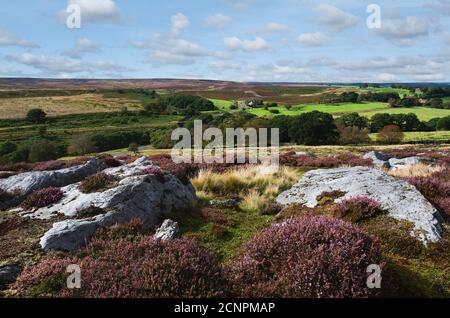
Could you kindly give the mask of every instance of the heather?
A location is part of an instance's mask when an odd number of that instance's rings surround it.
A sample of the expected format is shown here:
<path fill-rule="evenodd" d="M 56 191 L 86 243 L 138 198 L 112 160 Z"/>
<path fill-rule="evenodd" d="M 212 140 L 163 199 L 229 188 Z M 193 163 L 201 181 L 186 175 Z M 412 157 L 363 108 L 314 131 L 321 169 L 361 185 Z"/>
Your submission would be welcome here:
<path fill-rule="evenodd" d="M 363 220 L 371 218 L 383 213 L 381 206 L 378 202 L 370 198 L 362 196 L 357 197 L 353 197 L 348 199 L 345 199 L 338 203 L 335 208 L 335 212 L 337 217 L 348 220 L 352 222 L 359 222 Z"/>
<path fill-rule="evenodd" d="M 115 184 L 117 180 L 114 176 L 101 172 L 98 173 L 87 177 L 80 183 L 79 188 L 79 190 L 84 193 L 87 193 L 98 192 L 106 190 L 111 187 Z"/>
<path fill-rule="evenodd" d="M 142 297 L 147 298 L 186 297 L 190 298 L 203 297 L 220 297 L 226 295 L 227 287 L 224 271 L 217 258 L 209 252 L 199 247 L 191 241 L 185 240 L 162 241 L 156 240 L 151 237 L 146 237 L 136 242 L 125 240 L 112 241 L 104 240 L 94 240 L 77 256 L 60 259 L 46 258 L 34 267 L 27 267 L 20 276 L 14 288 L 27 295 L 38 296 L 104 298 L 129 298 Z M 66 276 L 64 272 L 67 264 L 79 264 L 83 275 L 82 288 L 78 290 L 71 290 L 64 288 Z"/>
<path fill-rule="evenodd" d="M 19 173 L 31 171 L 51 171 L 63 169 L 68 168 L 75 166 L 81 165 L 87 162 L 90 158 L 85 157 L 81 157 L 73 160 L 54 160 L 42 162 L 32 163 L 20 163 L 4 165 L 0 165 L 0 171 L 13 171 Z"/>
<path fill-rule="evenodd" d="M 281 155 L 280 156 L 280 163 L 285 165 L 297 167 L 318 168 L 331 168 L 343 166 L 372 166 L 372 161 L 350 153 L 346 153 L 340 154 L 334 156 L 330 156 L 317 158 L 306 156 L 298 156 L 294 153 L 286 153 Z"/>
<path fill-rule="evenodd" d="M 21 205 L 24 209 L 40 208 L 49 206 L 57 202 L 62 199 L 63 195 L 63 191 L 59 188 L 54 187 L 50 187 L 35 191 L 26 198 Z"/>
<path fill-rule="evenodd" d="M 368 264 L 383 264 L 379 242 L 363 230 L 354 227 L 345 221 L 324 217 L 305 217 L 300 219 L 290 219 L 280 224 L 276 224 L 263 231 L 244 246 L 242 254 L 231 264 L 231 283 L 236 293 L 243 297 L 311 297 L 315 298 L 334 297 L 365 297 L 374 296 L 376 292 L 367 288 L 366 283 L 367 276 L 366 271 Z"/>

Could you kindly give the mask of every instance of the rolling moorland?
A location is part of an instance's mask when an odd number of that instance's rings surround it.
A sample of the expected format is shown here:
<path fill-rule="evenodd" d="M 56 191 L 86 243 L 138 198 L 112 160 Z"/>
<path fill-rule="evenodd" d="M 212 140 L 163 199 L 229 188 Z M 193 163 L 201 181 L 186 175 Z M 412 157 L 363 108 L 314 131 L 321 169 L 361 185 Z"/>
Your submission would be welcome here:
<path fill-rule="evenodd" d="M 401 85 L 313 85 L 173 80 L 64 80 L 0 79 L 0 241 L 0 285 L 3 297 L 412 297 L 450 297 L 449 251 L 450 91 L 448 85 L 415 84 Z M 260 165 L 238 164 L 174 164 L 167 153 L 174 142 L 170 138 L 171 129 L 181 126 L 191 129 L 194 119 L 202 119 L 205 127 L 272 127 L 280 129 L 281 153 L 279 171 Z M 83 287 L 78 290 L 65 289 L 66 267 L 70 264 L 82 264 Z M 366 285 L 366 266 L 379 263 L 383 271 L 382 289 L 368 289 Z M 299 180 L 304 197 L 297 197 L 291 190 Z M 115 275 L 98 274 L 111 269 Z M 284 222 L 282 228 L 273 224 Z"/>

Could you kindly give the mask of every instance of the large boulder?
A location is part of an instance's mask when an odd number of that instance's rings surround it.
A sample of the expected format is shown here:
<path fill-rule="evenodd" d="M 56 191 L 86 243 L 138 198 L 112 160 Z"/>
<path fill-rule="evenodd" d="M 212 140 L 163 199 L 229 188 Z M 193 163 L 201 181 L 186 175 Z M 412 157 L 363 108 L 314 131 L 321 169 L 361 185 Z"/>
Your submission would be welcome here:
<path fill-rule="evenodd" d="M 356 196 L 366 196 L 379 202 L 392 218 L 409 221 L 414 225 L 413 235 L 425 242 L 430 241 L 434 242 L 442 239 L 442 229 L 441 225 L 442 219 L 438 211 L 423 196 L 414 186 L 404 181 L 388 175 L 380 170 L 363 167 L 353 167 L 352 168 L 320 169 L 307 172 L 298 183 L 289 190 L 282 193 L 276 199 L 277 203 L 284 205 L 295 203 L 303 204 L 312 208 L 318 204 L 317 199 L 322 193 L 339 191 L 345 194 L 334 202 L 338 202 Z"/>
<path fill-rule="evenodd" d="M 108 167 L 99 159 L 94 159 L 82 165 L 72 167 L 64 169 L 52 171 L 36 171 L 23 173 L 4 179 L 0 179 L 0 189 L 10 192 L 13 192 L 17 195 L 9 202 L 4 202 L 1 208 L 6 209 L 19 204 L 28 195 L 34 191 L 37 190 L 49 187 L 61 187 L 81 181 L 86 177 L 104 169 Z"/>
<path fill-rule="evenodd" d="M 389 164 L 391 168 L 391 170 L 396 170 L 403 169 L 416 165 L 420 163 L 432 165 L 435 164 L 436 161 L 433 159 L 415 156 L 416 157 L 409 157 L 400 159 L 394 158 L 389 159 Z"/>
<path fill-rule="evenodd" d="M 363 156 L 363 159 L 367 159 L 372 160 L 372 161 L 374 165 L 379 167 L 390 168 L 390 165 L 388 161 L 389 161 L 390 157 L 384 154 L 380 153 L 376 151 L 372 151 L 367 153 Z"/>
<path fill-rule="evenodd" d="M 98 227 L 106 227 L 126 223 L 134 219 L 139 219 L 143 222 L 144 228 L 151 228 L 157 225 L 161 217 L 168 217 L 173 210 L 184 208 L 196 199 L 195 191 L 191 184 L 184 185 L 177 177 L 167 174 L 146 174 L 142 171 L 152 165 L 151 161 L 146 158 L 132 164 L 105 170 L 106 174 L 114 172 L 116 177 L 122 178 L 115 187 L 102 192 L 90 193 L 84 193 L 80 192 L 78 183 L 63 187 L 64 196 L 62 200 L 52 206 L 39 209 L 30 213 L 26 211 L 28 217 L 43 219 L 50 219 L 56 214 L 63 215 L 71 219 L 54 224 L 52 229 L 47 232 L 41 239 L 41 245 L 44 250 L 62 250 L 71 251 L 80 247 L 89 239 Z"/>

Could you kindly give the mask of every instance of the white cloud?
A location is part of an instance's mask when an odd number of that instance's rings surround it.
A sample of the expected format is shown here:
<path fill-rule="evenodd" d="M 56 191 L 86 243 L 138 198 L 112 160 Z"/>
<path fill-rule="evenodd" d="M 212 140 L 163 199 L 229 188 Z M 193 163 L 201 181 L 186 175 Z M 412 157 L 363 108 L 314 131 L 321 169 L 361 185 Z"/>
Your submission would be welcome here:
<path fill-rule="evenodd" d="M 81 58 L 82 53 L 94 53 L 99 52 L 100 48 L 99 44 L 87 38 L 79 38 L 76 42 L 74 46 L 71 50 L 64 52 L 64 55 L 66 55 L 73 58 Z"/>
<path fill-rule="evenodd" d="M 116 63 L 112 63 L 104 61 L 92 62 L 85 62 L 78 60 L 57 56 L 37 55 L 29 53 L 21 53 L 23 54 L 11 55 L 6 56 L 7 60 L 31 67 L 50 74 L 59 73 L 82 73 L 80 72 L 95 73 L 96 71 L 123 72 L 130 71 L 132 70 Z"/>
<path fill-rule="evenodd" d="M 78 5 L 81 10 L 82 23 L 87 22 L 99 22 L 103 21 L 114 22 L 118 22 L 120 19 L 120 12 L 116 4 L 113 0 L 68 0 L 68 5 Z M 68 16 L 66 10 L 62 10 L 60 14 L 64 17 Z"/>
<path fill-rule="evenodd" d="M 36 45 L 28 41 L 19 38 L 5 29 L 0 29 L 0 46 L 8 46 L 29 47 L 36 47 Z"/>
<path fill-rule="evenodd" d="M 237 63 L 220 61 L 216 61 L 208 64 L 208 67 L 211 69 L 218 70 L 216 71 L 235 70 L 239 70 L 241 69 L 241 65 Z"/>
<path fill-rule="evenodd" d="M 167 51 L 166 51 L 157 50 L 152 52 L 149 56 L 148 62 L 154 64 L 158 63 L 168 65 L 190 65 L 195 63 L 195 59 L 189 56 L 182 55 Z"/>
<path fill-rule="evenodd" d="M 289 31 L 289 26 L 284 24 L 274 22 L 270 22 L 266 24 L 266 30 L 270 32 L 285 32 Z"/>
<path fill-rule="evenodd" d="M 190 24 L 188 17 L 181 13 L 179 13 L 171 17 L 172 32 L 175 34 L 177 34 L 183 29 L 187 28 Z"/>
<path fill-rule="evenodd" d="M 252 52 L 266 50 L 270 47 L 268 45 L 267 43 L 264 39 L 260 37 L 256 37 L 254 41 L 248 40 L 242 40 L 237 37 L 229 37 L 224 39 L 224 43 L 226 48 L 230 50 L 236 51 L 241 50 L 239 51 Z"/>
<path fill-rule="evenodd" d="M 274 65 L 272 71 L 277 74 L 302 74 L 307 72 L 307 70 L 305 68 L 292 66 L 286 66 Z"/>
<path fill-rule="evenodd" d="M 320 23 L 335 31 L 340 31 L 355 26 L 358 22 L 358 18 L 355 16 L 349 13 L 335 7 L 335 6 L 328 4 L 321 4 L 315 7 L 315 11 L 319 13 L 319 23 Z"/>
<path fill-rule="evenodd" d="M 415 44 L 417 39 L 421 37 L 427 37 L 429 33 L 430 24 L 428 20 L 422 18 L 416 17 L 407 17 L 403 18 L 394 20 L 383 21 L 381 29 L 376 30 L 375 32 L 388 40 L 395 45 L 400 46 L 410 46 Z"/>
<path fill-rule="evenodd" d="M 316 32 L 314 33 L 304 33 L 299 35 L 297 39 L 298 43 L 303 46 L 323 46 L 327 45 L 330 41 L 330 40 L 326 34 L 320 32 Z"/>
<path fill-rule="evenodd" d="M 450 15 L 450 0 L 437 0 L 433 1 L 429 1 L 432 3 L 428 3 L 424 6 L 432 9 L 438 13 L 444 15 Z"/>
<path fill-rule="evenodd" d="M 395 75 L 391 73 L 383 73 L 376 76 L 376 81 L 379 82 L 396 82 L 398 79 L 399 78 Z"/>
<path fill-rule="evenodd" d="M 232 18 L 228 16 L 220 14 L 214 14 L 216 15 L 212 15 L 206 18 L 205 23 L 206 26 L 211 27 L 222 28 L 228 25 L 232 20 Z"/>

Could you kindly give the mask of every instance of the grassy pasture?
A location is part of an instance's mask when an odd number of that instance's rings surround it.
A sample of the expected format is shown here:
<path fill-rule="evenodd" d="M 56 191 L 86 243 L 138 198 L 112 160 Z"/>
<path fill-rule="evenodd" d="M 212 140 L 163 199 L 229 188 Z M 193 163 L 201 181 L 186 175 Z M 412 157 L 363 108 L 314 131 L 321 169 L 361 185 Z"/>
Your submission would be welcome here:
<path fill-rule="evenodd" d="M 400 114 L 405 113 L 413 113 L 417 115 L 420 120 L 428 121 L 433 118 L 443 117 L 450 116 L 450 109 L 440 109 L 424 107 L 413 107 L 411 108 L 391 108 L 385 109 L 381 111 L 373 111 L 365 112 L 363 115 L 370 117 L 375 114 L 378 113 Z"/>
<path fill-rule="evenodd" d="M 314 104 L 302 106 L 297 106 L 293 107 L 289 110 L 284 107 L 270 107 L 268 111 L 262 108 L 256 108 L 250 109 L 247 111 L 261 117 L 272 117 L 279 114 L 274 114 L 269 110 L 278 110 L 280 115 L 285 115 L 292 116 L 299 115 L 303 113 L 310 112 L 315 110 L 330 113 L 335 115 L 351 112 L 362 112 L 384 110 L 388 108 L 388 105 L 383 103 L 350 103 L 346 104 Z"/>
<path fill-rule="evenodd" d="M 233 101 L 226 100 L 214 99 L 210 99 L 214 104 L 215 106 L 221 110 L 225 110 L 226 111 L 230 110 L 231 107 L 233 103 Z"/>
<path fill-rule="evenodd" d="M 449 141 L 450 139 L 450 131 L 434 131 L 432 132 L 405 132 L 404 135 L 404 142 L 411 142 L 432 141 Z M 374 133 L 376 134 L 370 134 L 370 138 L 375 141 L 378 134 Z"/>
<path fill-rule="evenodd" d="M 139 110 L 142 106 L 141 101 L 127 97 L 123 98 L 106 97 L 101 94 L 89 94 L 85 94 L 66 96 L 32 97 L 14 98 L 4 98 L 0 99 L 0 119 L 11 119 L 24 118 L 29 110 L 35 108 L 41 108 L 51 117 L 75 114 L 96 113 L 115 112 L 120 110 L 121 108 L 126 107 L 130 110 Z"/>

